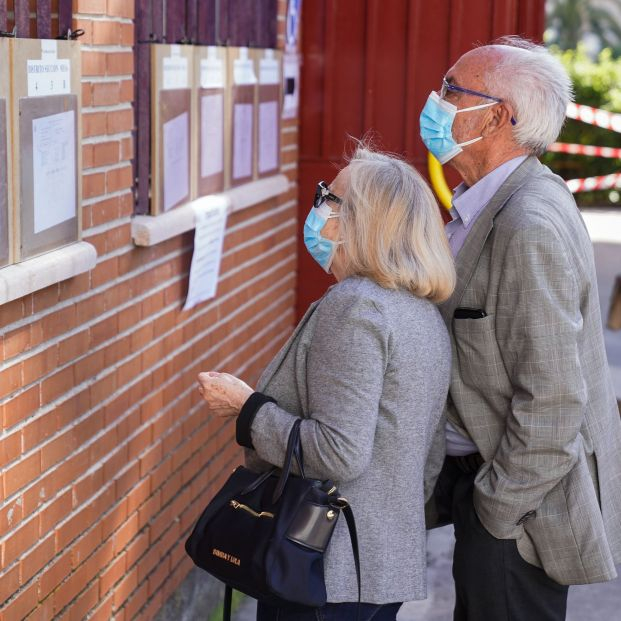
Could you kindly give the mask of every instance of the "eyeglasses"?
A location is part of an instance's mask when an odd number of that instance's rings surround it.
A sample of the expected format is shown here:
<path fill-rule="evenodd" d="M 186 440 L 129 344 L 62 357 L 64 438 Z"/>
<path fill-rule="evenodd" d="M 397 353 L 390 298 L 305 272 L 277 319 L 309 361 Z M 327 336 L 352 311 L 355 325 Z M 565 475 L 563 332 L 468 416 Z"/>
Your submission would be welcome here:
<path fill-rule="evenodd" d="M 317 185 L 317 186 L 313 202 L 313 207 L 318 208 L 324 203 L 328 200 L 340 205 L 343 202 L 342 199 L 331 192 L 330 191 L 326 182 L 321 180 Z"/>
<path fill-rule="evenodd" d="M 473 90 L 458 86 L 447 81 L 445 77 L 442 80 L 442 85 L 440 91 L 440 98 L 444 100 L 448 91 L 468 94 L 494 101 L 498 103 L 503 103 L 502 99 Z M 512 115 L 511 120 L 511 124 L 516 125 L 516 120 Z"/>

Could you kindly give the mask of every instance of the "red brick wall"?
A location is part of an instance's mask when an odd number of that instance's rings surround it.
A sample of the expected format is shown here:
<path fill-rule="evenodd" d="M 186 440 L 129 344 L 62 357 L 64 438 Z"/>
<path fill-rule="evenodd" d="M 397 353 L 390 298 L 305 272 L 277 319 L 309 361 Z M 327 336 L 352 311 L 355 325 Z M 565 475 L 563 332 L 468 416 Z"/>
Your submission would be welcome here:
<path fill-rule="evenodd" d="M 191 232 L 149 248 L 137 248 L 131 243 L 133 123 L 133 2 L 129 0 L 74 0 L 75 28 L 83 28 L 84 183 L 83 192 L 84 239 L 96 246 L 99 257 L 95 270 L 0 307 L 0 411 L 3 431 L 0 437 L 1 492 L 0 527 L 0 614 L 3 621 L 46 619 L 151 619 L 191 569 L 182 545 L 201 509 L 241 457 L 233 439 L 233 426 L 211 417 L 198 398 L 194 381 L 199 370 L 218 369 L 238 374 L 251 384 L 293 328 L 296 257 L 296 186 L 286 194 L 229 216 L 217 299 L 182 313 L 194 238 Z M 283 129 L 283 170 L 293 182 L 297 179 L 298 121 L 287 121 Z M 279 44 L 283 43 L 285 0 L 279 0 Z"/>

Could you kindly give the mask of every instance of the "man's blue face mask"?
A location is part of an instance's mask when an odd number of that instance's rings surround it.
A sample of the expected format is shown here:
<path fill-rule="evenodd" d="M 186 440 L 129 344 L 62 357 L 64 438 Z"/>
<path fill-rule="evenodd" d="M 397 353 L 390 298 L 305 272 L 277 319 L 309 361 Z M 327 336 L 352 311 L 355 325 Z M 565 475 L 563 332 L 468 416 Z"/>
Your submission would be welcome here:
<path fill-rule="evenodd" d="M 330 268 L 338 247 L 343 242 L 335 241 L 325 238 L 321 235 L 321 231 L 328 219 L 340 217 L 338 213 L 333 213 L 327 203 L 327 199 L 339 204 L 343 201 L 340 198 L 330 192 L 327 185 L 323 181 L 318 184 L 313 205 L 306 219 L 304 226 L 304 239 L 305 245 L 309 253 L 326 272 L 330 274 Z"/>
<path fill-rule="evenodd" d="M 459 109 L 453 104 L 441 98 L 436 92 L 432 90 L 420 116 L 420 135 L 426 147 L 443 165 L 462 151 L 463 147 L 474 143 L 482 139 L 482 136 L 457 144 L 452 134 L 452 126 L 456 114 L 481 109 L 495 105 L 498 101 L 491 102 L 466 108 Z"/>

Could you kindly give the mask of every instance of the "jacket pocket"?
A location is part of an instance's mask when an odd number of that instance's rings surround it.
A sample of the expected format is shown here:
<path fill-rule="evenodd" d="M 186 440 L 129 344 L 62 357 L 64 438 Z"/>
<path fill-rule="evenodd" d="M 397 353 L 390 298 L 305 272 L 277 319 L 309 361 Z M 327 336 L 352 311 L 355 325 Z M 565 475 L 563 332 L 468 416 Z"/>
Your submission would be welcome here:
<path fill-rule="evenodd" d="M 455 362 L 458 367 L 460 380 L 466 385 L 474 389 L 501 390 L 507 386 L 507 376 L 496 338 L 495 329 L 495 315 L 489 315 L 483 318 L 471 319 L 453 319 L 453 330 L 455 345 Z"/>

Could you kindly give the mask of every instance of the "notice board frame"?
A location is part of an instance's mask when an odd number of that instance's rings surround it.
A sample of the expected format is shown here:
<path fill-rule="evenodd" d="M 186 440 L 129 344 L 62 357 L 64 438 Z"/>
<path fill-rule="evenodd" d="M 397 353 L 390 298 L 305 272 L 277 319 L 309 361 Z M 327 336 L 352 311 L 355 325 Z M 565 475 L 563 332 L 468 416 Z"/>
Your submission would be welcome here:
<path fill-rule="evenodd" d="M 255 120 L 256 151 L 255 164 L 255 178 L 264 178 L 278 174 L 281 168 L 281 142 L 282 120 L 282 86 L 283 64 L 283 55 L 281 51 L 268 48 L 264 49 L 252 49 L 251 56 L 255 64 L 255 73 L 258 78 L 256 93 Z M 276 163 L 274 167 L 260 171 L 260 152 L 261 148 L 260 139 L 261 135 L 260 112 L 261 103 L 272 103 L 276 103 L 276 132 L 275 136 L 276 150 Z M 271 77 L 265 79 L 260 65 L 265 58 L 278 64 L 277 74 L 272 81 Z M 267 58 L 269 53 L 272 58 Z"/>
<path fill-rule="evenodd" d="M 248 183 L 256 178 L 256 162 L 257 144 L 256 135 L 257 103 L 256 98 L 257 82 L 254 63 L 249 48 L 239 47 L 228 47 L 228 68 L 229 76 L 228 81 L 231 90 L 230 103 L 230 110 L 231 118 L 229 130 L 230 152 L 229 160 L 230 164 L 230 187 L 236 187 Z M 250 174 L 243 176 L 235 177 L 235 160 L 236 156 L 235 147 L 236 132 L 235 119 L 235 106 L 249 103 L 252 107 L 252 129 L 250 137 L 251 151 L 251 157 Z M 237 60 L 241 60 L 246 55 L 251 68 L 251 76 L 245 75 L 240 75 L 236 72 L 235 65 Z"/>
<path fill-rule="evenodd" d="M 183 45 L 151 44 L 151 142 L 152 146 L 151 163 L 151 190 L 150 211 L 151 215 L 158 215 L 192 201 L 195 184 L 194 176 L 196 168 L 192 146 L 192 136 L 195 130 L 196 122 L 192 104 L 194 88 L 194 53 L 193 46 Z M 164 185 L 164 154 L 163 149 L 164 125 L 186 111 L 188 115 L 188 140 L 187 145 L 189 169 L 188 192 L 166 210 L 164 203 L 165 190 Z M 164 58 L 173 58 L 173 52 L 187 60 L 186 88 L 166 88 L 164 66 Z"/>
<path fill-rule="evenodd" d="M 15 117 L 12 127 L 13 133 L 12 148 L 14 188 L 12 202 L 16 263 L 80 240 L 82 236 L 82 130 L 81 97 L 81 47 L 79 41 L 27 39 L 17 39 L 12 42 L 12 62 L 13 80 L 12 107 Z M 75 129 L 74 144 L 75 150 L 76 212 L 74 217 L 38 233 L 34 229 L 34 204 L 32 148 L 32 121 L 41 118 L 70 110 L 74 111 Z M 55 55 L 58 60 L 70 60 L 70 77 L 65 92 L 40 96 L 29 90 L 28 73 L 28 61 L 45 61 L 43 46 L 55 48 Z"/>
<path fill-rule="evenodd" d="M 13 184 L 12 179 L 12 159 L 10 153 L 10 77 L 9 73 L 10 63 L 0 63 L 0 268 L 12 263 L 14 259 L 14 249 L 13 222 L 11 205 Z M 10 48 L 13 42 L 8 39 L 0 39 L 0 58 L 10 58 Z"/>
<path fill-rule="evenodd" d="M 196 189 L 193 195 L 197 198 L 222 191 L 229 188 L 230 182 L 230 98 L 231 94 L 228 73 L 228 59 L 227 48 L 214 46 L 195 46 L 195 84 L 196 90 L 194 98 L 196 125 L 196 130 L 193 134 L 194 138 L 195 160 L 197 166 L 196 177 Z M 202 101 L 205 96 L 221 95 L 223 104 L 222 125 L 222 142 L 223 168 L 221 173 L 216 173 L 202 177 L 203 132 Z M 221 64 L 221 83 L 214 79 L 212 74 L 205 76 L 202 67 L 203 62 L 208 61 L 210 53 L 214 55 Z"/>

